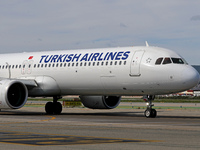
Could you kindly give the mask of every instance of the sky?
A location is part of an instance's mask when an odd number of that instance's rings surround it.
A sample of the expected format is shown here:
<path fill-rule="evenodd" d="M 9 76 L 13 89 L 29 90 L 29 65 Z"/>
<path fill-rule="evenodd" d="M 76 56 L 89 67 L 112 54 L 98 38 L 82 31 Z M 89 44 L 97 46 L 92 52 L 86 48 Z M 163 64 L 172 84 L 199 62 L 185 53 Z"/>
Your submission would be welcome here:
<path fill-rule="evenodd" d="M 24 52 L 72 49 L 101 48 L 112 47 L 135 46 L 144 46 L 147 40 L 150 46 L 157 46 L 173 50 L 185 58 L 189 64 L 196 65 L 200 65 L 200 8 L 199 10 L 200 0 L 130 0 L 56 0 L 0 0 L 0 53 Z"/>

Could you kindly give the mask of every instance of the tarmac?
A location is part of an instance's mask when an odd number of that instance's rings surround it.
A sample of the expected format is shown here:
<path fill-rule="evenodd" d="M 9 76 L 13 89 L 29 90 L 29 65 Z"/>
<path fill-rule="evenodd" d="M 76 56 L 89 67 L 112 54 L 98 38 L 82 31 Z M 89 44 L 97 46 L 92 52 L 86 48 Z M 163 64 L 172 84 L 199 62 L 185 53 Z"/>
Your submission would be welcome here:
<path fill-rule="evenodd" d="M 31 150 L 35 149 L 48 150 L 60 150 L 64 149 L 71 150 L 98 150 L 107 149 L 111 150 L 113 149 L 117 150 L 124 149 L 122 150 L 152 149 L 173 150 L 200 149 L 200 113 L 199 104 L 188 104 L 156 103 L 155 105 L 161 108 L 157 109 L 158 115 L 156 118 L 144 118 L 144 109 L 136 109 L 131 106 L 140 107 L 146 103 L 121 103 L 119 108 L 108 110 L 94 110 L 81 107 L 79 108 L 63 108 L 63 111 L 61 115 L 46 115 L 43 107 L 35 107 L 32 101 L 33 106 L 28 105 L 18 110 L 2 110 L 0 113 L 0 145 L 1 149 L 14 150 L 12 149 L 18 150 L 27 149 Z M 123 107 L 129 105 L 132 107 Z M 165 107 L 169 107 L 169 109 L 164 109 Z M 177 107 L 181 109 L 172 109 Z M 190 108 L 192 107 L 196 107 L 196 109 Z"/>

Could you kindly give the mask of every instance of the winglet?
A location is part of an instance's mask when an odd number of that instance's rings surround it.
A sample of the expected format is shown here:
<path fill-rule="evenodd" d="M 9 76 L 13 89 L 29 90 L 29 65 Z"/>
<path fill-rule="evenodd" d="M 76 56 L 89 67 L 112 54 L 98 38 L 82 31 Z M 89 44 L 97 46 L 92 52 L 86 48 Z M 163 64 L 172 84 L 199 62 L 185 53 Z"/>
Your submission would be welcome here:
<path fill-rule="evenodd" d="M 145 41 L 146 47 L 149 47 L 149 45 L 147 41 Z"/>

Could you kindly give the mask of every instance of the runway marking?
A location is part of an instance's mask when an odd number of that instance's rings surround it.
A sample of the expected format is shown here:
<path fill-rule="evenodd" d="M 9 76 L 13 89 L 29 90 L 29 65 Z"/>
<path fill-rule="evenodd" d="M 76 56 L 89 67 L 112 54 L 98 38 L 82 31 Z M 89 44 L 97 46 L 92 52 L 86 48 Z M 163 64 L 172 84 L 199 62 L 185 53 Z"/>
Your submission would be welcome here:
<path fill-rule="evenodd" d="M 0 143 L 15 144 L 35 146 L 47 146 L 66 145 L 73 145 L 92 144 L 97 144 L 116 143 L 134 143 L 153 142 L 162 142 L 160 141 L 149 140 L 135 139 L 118 139 L 112 138 L 92 137 L 81 136 L 63 135 L 55 135 L 30 133 L 16 132 L 10 132 L 0 131 Z"/>
<path fill-rule="evenodd" d="M 32 121 L 22 122 L 24 121 L 20 122 L 12 122 L 0 123 L 1 124 L 14 124 L 27 123 L 32 123 L 41 122 L 50 121 L 56 119 L 56 117 L 50 116 L 44 116 L 47 117 L 51 117 L 49 119 L 39 120 Z"/>
<path fill-rule="evenodd" d="M 48 121 L 56 119 L 57 118 L 52 116 L 46 116 L 51 118 L 49 119 L 40 120 L 32 121 L 27 122 L 29 123 L 42 122 Z"/>

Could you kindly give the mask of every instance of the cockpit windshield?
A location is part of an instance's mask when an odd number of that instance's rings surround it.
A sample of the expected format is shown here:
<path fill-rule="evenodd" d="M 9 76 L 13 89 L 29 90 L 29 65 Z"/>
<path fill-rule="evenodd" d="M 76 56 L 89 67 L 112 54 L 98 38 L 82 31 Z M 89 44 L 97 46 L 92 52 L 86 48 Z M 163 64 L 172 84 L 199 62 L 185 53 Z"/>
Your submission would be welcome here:
<path fill-rule="evenodd" d="M 173 62 L 173 63 L 178 64 L 184 64 L 184 61 L 180 58 L 171 58 Z"/>
<path fill-rule="evenodd" d="M 168 57 L 166 58 L 165 58 L 162 64 L 168 64 L 172 63 L 171 59 Z"/>
<path fill-rule="evenodd" d="M 183 60 L 185 59 L 180 58 L 176 58 L 164 57 L 166 58 L 161 57 L 157 59 L 155 63 L 155 65 L 158 65 L 163 64 L 163 65 L 172 63 L 177 64 L 188 64 Z"/>
<path fill-rule="evenodd" d="M 157 59 L 155 64 L 158 65 L 162 63 L 163 58 L 159 58 Z"/>

